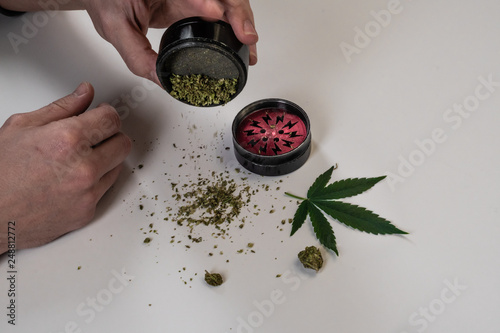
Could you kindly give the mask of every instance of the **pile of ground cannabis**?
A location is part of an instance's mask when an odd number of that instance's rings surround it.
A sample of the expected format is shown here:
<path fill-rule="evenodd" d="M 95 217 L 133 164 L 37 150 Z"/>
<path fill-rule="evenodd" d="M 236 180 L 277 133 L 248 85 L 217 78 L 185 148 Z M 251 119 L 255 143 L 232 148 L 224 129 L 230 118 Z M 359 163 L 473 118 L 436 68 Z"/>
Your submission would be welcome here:
<path fill-rule="evenodd" d="M 237 79 L 218 79 L 199 74 L 183 75 L 172 74 L 170 78 L 172 89 L 170 93 L 174 98 L 188 103 L 195 106 L 208 106 L 226 104 L 231 100 L 233 95 L 236 93 Z"/>
<path fill-rule="evenodd" d="M 174 220 L 179 225 L 186 225 L 192 230 L 194 226 L 201 224 L 214 226 L 219 231 L 213 235 L 220 236 L 226 233 L 225 227 L 239 217 L 242 207 L 246 206 L 250 201 L 252 193 L 249 185 L 239 185 L 225 173 L 217 174 L 213 171 L 211 179 L 200 177 L 195 182 L 181 186 L 172 182 L 172 187 L 176 193 L 173 196 L 180 206 Z M 238 219 L 239 227 L 243 227 L 245 220 L 243 218 Z"/>

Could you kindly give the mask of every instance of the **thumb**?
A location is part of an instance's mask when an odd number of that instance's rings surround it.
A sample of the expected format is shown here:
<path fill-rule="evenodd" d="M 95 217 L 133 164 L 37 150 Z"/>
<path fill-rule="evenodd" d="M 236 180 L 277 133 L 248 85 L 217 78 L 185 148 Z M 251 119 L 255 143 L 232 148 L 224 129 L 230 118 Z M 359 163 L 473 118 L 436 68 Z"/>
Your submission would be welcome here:
<path fill-rule="evenodd" d="M 74 92 L 38 110 L 28 113 L 27 125 L 32 126 L 41 126 L 49 123 L 55 121 L 77 115 L 85 111 L 90 105 L 94 96 L 94 90 L 91 84 L 87 82 L 82 82 L 76 89 Z"/>

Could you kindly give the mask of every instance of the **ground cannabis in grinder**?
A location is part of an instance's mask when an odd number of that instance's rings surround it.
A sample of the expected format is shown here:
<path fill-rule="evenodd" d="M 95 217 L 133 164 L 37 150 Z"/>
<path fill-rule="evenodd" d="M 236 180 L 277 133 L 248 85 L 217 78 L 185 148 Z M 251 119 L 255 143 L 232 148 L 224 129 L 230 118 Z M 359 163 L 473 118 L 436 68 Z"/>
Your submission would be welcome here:
<path fill-rule="evenodd" d="M 170 78 L 172 89 L 170 93 L 174 98 L 188 103 L 195 106 L 208 106 L 225 104 L 231 100 L 232 96 L 236 94 L 237 78 L 226 78 L 218 79 L 199 74 L 183 75 L 172 74 Z"/>

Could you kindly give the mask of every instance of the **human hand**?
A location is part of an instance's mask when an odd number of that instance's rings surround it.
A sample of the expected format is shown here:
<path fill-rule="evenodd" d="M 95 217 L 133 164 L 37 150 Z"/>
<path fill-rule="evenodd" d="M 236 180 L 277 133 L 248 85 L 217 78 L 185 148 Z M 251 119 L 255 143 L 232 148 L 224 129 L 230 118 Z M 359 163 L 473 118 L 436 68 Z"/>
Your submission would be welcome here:
<path fill-rule="evenodd" d="M 11 116 L 0 129 L 0 231 L 0 253 L 7 251 L 7 221 L 15 221 L 16 248 L 20 249 L 39 246 L 49 242 L 64 234 L 84 226 L 93 218 L 98 201 L 116 180 L 121 168 L 121 164 L 131 150 L 131 140 L 119 131 L 121 123 L 117 112 L 109 105 L 103 105 L 85 112 L 91 103 L 94 95 L 92 85 L 83 82 L 73 93 L 36 111 Z"/>
<path fill-rule="evenodd" d="M 236 35 L 241 42 L 250 46 L 250 65 L 254 65 L 257 61 L 256 44 L 258 40 L 258 36 L 254 26 L 253 14 L 248 0 L 143 0 L 139 1 L 129 0 L 83 0 L 84 6 L 91 18 L 98 33 L 115 47 L 122 57 L 130 70 L 135 74 L 153 81 L 160 85 L 156 72 L 156 62 L 158 55 L 152 48 L 146 36 L 148 28 L 164 28 L 179 20 L 187 17 L 196 16 L 219 20 L 224 20 L 230 23 Z"/>

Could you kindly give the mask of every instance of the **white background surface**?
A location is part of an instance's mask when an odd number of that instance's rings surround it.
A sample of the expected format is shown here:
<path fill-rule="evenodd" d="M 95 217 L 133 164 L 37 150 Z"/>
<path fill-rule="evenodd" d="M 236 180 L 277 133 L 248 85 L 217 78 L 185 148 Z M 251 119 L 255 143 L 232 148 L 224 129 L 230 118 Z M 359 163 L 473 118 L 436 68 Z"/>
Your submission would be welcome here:
<path fill-rule="evenodd" d="M 17 19 L 0 18 L 0 90 L 2 123 L 11 113 L 32 111 L 71 92 L 83 79 L 91 82 L 97 91 L 94 106 L 102 102 L 113 102 L 124 110 L 123 129 L 135 142 L 119 181 L 100 203 L 94 223 L 38 249 L 17 251 L 17 326 L 7 325 L 7 257 L 0 257 L 0 327 L 1 332 L 305 332 L 498 332 L 500 328 L 499 203 L 500 41 L 500 3 L 494 0 L 464 1 L 401 0 L 398 12 L 382 27 L 370 13 L 388 9 L 388 1 L 257 1 L 252 2 L 260 37 L 258 65 L 250 69 L 246 90 L 227 106 L 211 109 L 187 107 L 129 72 L 113 48 L 98 36 L 85 12 L 52 14 L 16 53 L 6 35 L 11 32 L 21 35 L 25 20 L 36 22 L 32 14 Z M 228 171 L 233 178 L 240 179 L 233 154 L 230 127 L 235 114 L 248 103 L 267 97 L 287 98 L 302 106 L 310 115 L 314 149 L 306 165 L 288 176 L 273 178 L 245 175 L 253 189 L 269 184 L 271 191 L 261 191 L 251 199 L 262 209 L 258 217 L 251 206 L 244 213 L 250 222 L 241 231 L 234 226 L 228 239 L 213 239 L 210 228 L 196 230 L 205 241 L 185 249 L 187 229 L 163 220 L 168 206 L 175 208 L 170 182 L 185 182 L 199 174 Z M 349 200 L 375 211 L 409 233 L 407 237 L 367 235 L 332 221 L 341 256 L 322 249 L 326 265 L 317 275 L 302 268 L 295 257 L 307 245 L 319 245 L 308 220 L 295 236 L 289 237 L 290 225 L 281 226 L 280 220 L 292 218 L 296 204 L 282 194 L 287 190 L 303 196 L 315 177 L 337 162 L 339 166 L 332 179 L 393 175 L 368 192 Z M 472 103 L 478 90 L 482 98 L 467 118 L 449 118 L 454 104 Z M 205 269 L 222 272 L 227 281 L 219 288 L 208 287 L 202 278 Z M 436 128 L 441 140 L 426 155 L 416 142 L 428 142 Z M 369 43 L 356 39 L 356 29 L 372 28 Z M 148 246 L 142 243 L 150 222 L 158 232 Z M 341 48 L 342 42 L 358 48 L 348 61 Z M 163 30 L 149 32 L 151 43 L 158 46 Z M 255 253 L 236 253 L 253 241 Z M 225 255 L 208 256 L 216 243 Z M 495 82 L 490 91 L 480 83 L 481 78 Z M 169 243 L 173 235 L 182 243 Z M 127 279 L 116 280 L 123 270 Z M 273 204 L 277 213 L 267 213 Z M 189 155 L 203 155 L 190 161 Z"/>

